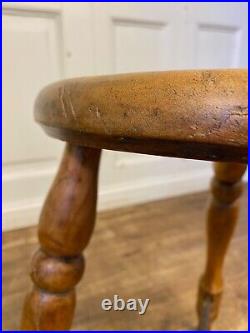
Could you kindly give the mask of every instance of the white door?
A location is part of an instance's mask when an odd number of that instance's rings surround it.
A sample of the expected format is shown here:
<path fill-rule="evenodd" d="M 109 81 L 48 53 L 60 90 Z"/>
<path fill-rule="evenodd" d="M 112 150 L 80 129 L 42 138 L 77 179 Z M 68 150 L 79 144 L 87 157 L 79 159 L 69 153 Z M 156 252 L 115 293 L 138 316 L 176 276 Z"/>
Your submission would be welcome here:
<path fill-rule="evenodd" d="M 48 138 L 34 122 L 32 111 L 35 96 L 42 87 L 52 81 L 68 77 L 142 71 L 151 71 L 190 68 L 247 67 L 247 4 L 243 3 L 79 3 L 56 2 L 32 3 L 20 2 L 3 4 L 3 163 L 3 229 L 9 229 L 36 223 L 40 207 L 57 167 L 63 146 L 61 142 Z M 134 154 L 110 152 L 104 151 L 101 169 L 99 208 L 106 208 L 206 189 L 211 172 L 209 164 L 205 162 L 191 161 Z"/>

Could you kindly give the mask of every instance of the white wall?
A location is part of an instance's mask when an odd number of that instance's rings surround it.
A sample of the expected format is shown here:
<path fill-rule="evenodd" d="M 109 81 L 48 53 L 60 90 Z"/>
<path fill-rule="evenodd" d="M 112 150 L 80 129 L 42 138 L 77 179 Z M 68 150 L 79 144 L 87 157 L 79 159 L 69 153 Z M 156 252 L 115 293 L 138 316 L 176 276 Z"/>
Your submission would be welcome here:
<path fill-rule="evenodd" d="M 63 147 L 63 143 L 47 137 L 33 120 L 32 109 L 35 96 L 42 87 L 52 81 L 67 77 L 124 72 L 196 68 L 247 67 L 247 3 L 241 3 L 56 3 L 32 3 L 21 2 L 17 3 L 3 3 L 3 191 L 3 230 L 22 227 L 36 223 L 40 207 L 56 170 Z M 211 165 L 206 162 L 123 153 L 105 151 L 102 158 L 100 181 L 99 209 L 103 209 L 206 189 L 211 175 Z"/>

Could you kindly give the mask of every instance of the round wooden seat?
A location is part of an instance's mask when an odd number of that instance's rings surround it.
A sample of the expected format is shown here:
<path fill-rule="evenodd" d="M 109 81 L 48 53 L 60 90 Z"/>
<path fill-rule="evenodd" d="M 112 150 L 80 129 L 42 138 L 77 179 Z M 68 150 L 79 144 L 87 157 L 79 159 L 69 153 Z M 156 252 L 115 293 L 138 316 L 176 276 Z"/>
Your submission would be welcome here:
<path fill-rule="evenodd" d="M 247 162 L 248 132 L 248 113 L 247 70 L 201 70 L 199 71 L 176 71 L 78 78 L 63 81 L 47 86 L 38 96 L 35 106 L 35 118 L 50 136 L 73 143 L 92 147 L 159 155 L 211 160 Z"/>

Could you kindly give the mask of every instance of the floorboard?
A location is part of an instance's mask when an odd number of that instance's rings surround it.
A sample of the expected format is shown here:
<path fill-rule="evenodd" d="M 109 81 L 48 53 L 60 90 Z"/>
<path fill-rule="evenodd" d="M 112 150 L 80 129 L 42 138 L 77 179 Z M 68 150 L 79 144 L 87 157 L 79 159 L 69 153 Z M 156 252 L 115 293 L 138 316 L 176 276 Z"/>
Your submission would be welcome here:
<path fill-rule="evenodd" d="M 98 214 L 96 230 L 86 253 L 87 262 L 85 275 L 83 280 L 78 286 L 78 302 L 73 330 L 119 330 L 130 329 L 143 330 L 187 330 L 194 329 L 196 324 L 195 303 L 198 278 L 204 266 L 205 238 L 205 212 L 209 193 L 204 192 L 105 212 Z M 247 200 L 246 191 L 241 204 L 242 207 L 238 227 L 229 251 L 225 266 L 225 291 L 220 316 L 213 329 L 224 330 L 248 330 L 247 316 L 248 302 L 248 267 Z M 24 296 L 31 286 L 28 276 L 30 258 L 37 246 L 36 227 L 3 233 L 3 330 L 17 330 Z M 147 312 L 142 317 L 136 312 L 122 311 L 124 312 L 112 311 L 106 312 L 101 309 L 100 305 L 102 298 L 113 298 L 114 293 L 125 299 L 132 298 L 149 298 L 150 302 Z"/>

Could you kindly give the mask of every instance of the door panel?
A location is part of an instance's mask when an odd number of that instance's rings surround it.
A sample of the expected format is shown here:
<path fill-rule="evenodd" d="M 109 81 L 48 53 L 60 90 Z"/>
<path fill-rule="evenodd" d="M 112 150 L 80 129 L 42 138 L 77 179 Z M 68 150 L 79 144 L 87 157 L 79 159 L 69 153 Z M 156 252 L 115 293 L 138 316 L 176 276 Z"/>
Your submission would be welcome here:
<path fill-rule="evenodd" d="M 35 125 L 33 118 L 33 107 L 35 98 L 41 88 L 48 83 L 59 79 L 61 75 L 59 52 L 58 23 L 56 17 L 25 16 L 11 15 L 3 15 L 3 78 L 4 84 L 3 97 L 3 159 L 4 163 L 19 163 L 45 159 L 53 159 L 58 155 L 58 151 L 60 144 L 51 144 L 51 140 Z"/>

